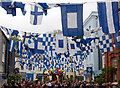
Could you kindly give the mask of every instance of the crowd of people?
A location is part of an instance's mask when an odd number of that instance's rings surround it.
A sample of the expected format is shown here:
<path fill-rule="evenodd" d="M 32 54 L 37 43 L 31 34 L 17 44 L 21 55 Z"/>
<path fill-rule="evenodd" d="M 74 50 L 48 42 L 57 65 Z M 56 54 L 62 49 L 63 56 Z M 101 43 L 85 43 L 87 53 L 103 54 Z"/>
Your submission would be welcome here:
<path fill-rule="evenodd" d="M 98 84 L 97 82 L 96 85 L 93 81 L 92 83 L 87 82 L 83 81 L 85 82 L 77 81 L 66 81 L 64 80 L 59 82 L 57 81 L 43 81 L 35 80 L 34 82 L 28 81 L 24 81 L 26 80 L 19 82 L 18 83 L 14 83 L 14 81 L 9 84 L 5 83 L 2 88 L 120 88 L 118 84 L 111 84 L 110 82 L 108 83 Z"/>

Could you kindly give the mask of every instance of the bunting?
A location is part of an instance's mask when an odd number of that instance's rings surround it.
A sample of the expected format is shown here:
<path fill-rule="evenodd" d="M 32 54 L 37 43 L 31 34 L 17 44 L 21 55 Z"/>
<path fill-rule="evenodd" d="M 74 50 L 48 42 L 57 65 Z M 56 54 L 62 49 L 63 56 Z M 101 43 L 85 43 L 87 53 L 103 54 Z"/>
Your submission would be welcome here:
<path fill-rule="evenodd" d="M 9 43 L 8 51 L 13 52 L 15 48 L 15 45 L 17 45 L 17 42 L 14 40 L 10 40 Z"/>
<path fill-rule="evenodd" d="M 61 34 L 56 34 L 56 44 L 55 51 L 58 53 L 63 53 L 67 52 L 67 44 L 66 37 L 65 37 Z"/>
<path fill-rule="evenodd" d="M 19 33 L 19 31 L 17 30 L 15 30 L 7 28 L 1 26 L 0 28 L 8 35 L 10 36 L 14 36 L 14 34 L 16 38 L 17 37 Z"/>
<path fill-rule="evenodd" d="M 99 46 L 102 54 L 103 53 L 113 51 L 112 37 L 111 34 L 107 34 L 105 35 L 100 37 L 100 41 Z"/>
<path fill-rule="evenodd" d="M 117 33 L 113 34 L 114 42 L 115 42 L 115 46 L 116 48 L 120 47 L 120 31 Z"/>
<path fill-rule="evenodd" d="M 2 8 L 4 8 L 7 12 L 7 14 L 12 14 L 12 16 L 16 16 L 16 8 L 20 8 L 22 12 L 23 16 L 24 14 L 25 16 L 26 12 L 24 8 L 25 6 L 26 5 L 21 2 L 15 2 L 11 3 L 13 2 L 11 1 L 7 2 L 1 2 L 2 6 Z"/>
<path fill-rule="evenodd" d="M 103 33 L 117 33 L 119 30 L 119 21 L 118 10 L 119 12 L 118 7 L 118 2 L 113 2 L 110 1 L 106 2 L 98 2 L 98 12 L 100 24 L 100 28 L 101 26 L 102 28 Z"/>
<path fill-rule="evenodd" d="M 42 9 L 37 6 L 38 4 L 33 5 L 35 4 L 31 5 L 31 10 L 30 23 L 34 25 L 38 25 L 41 24 L 43 16 L 43 12 Z"/>
<path fill-rule="evenodd" d="M 77 53 L 78 48 L 77 47 L 75 41 L 70 40 L 68 41 L 69 49 L 69 53 L 73 55 L 76 53 Z"/>
<path fill-rule="evenodd" d="M 61 13 L 62 23 L 63 35 L 66 36 L 82 36 L 84 34 L 83 29 L 83 4 L 72 4 L 68 5 L 61 5 Z"/>

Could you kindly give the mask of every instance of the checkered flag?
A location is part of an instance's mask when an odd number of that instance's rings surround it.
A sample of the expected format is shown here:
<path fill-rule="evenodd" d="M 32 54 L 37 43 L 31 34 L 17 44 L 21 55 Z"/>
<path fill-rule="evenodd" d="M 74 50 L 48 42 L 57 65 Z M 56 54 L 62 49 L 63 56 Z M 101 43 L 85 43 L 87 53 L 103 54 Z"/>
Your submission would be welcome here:
<path fill-rule="evenodd" d="M 39 69 L 41 72 L 43 68 L 42 64 L 39 64 Z"/>
<path fill-rule="evenodd" d="M 98 39 L 100 39 L 100 41 L 99 45 L 101 52 L 102 53 L 113 51 L 113 47 L 112 44 L 113 46 L 112 42 L 112 38 L 111 34 L 107 34 L 103 36 L 102 36 Z"/>
<path fill-rule="evenodd" d="M 90 54 L 88 53 L 93 52 L 93 47 L 92 49 L 91 41 L 93 40 L 92 38 L 89 42 L 85 42 L 87 41 L 83 39 L 74 39 L 74 41 L 75 41 L 78 48 L 79 48 L 86 53 Z M 84 42 L 83 43 L 83 41 L 84 41 Z"/>
<path fill-rule="evenodd" d="M 45 64 L 43 64 L 43 70 L 46 71 L 48 70 Z"/>
<path fill-rule="evenodd" d="M 54 40 L 53 34 L 43 34 L 42 37 L 43 38 L 42 45 L 44 46 L 44 50 L 48 51 L 52 51 L 53 40 Z"/>
<path fill-rule="evenodd" d="M 85 46 L 83 43 L 82 48 L 84 52 L 85 53 L 89 55 L 90 52 L 93 52 L 93 49 L 91 43 L 87 43 Z"/>
<path fill-rule="evenodd" d="M 80 57 L 81 60 L 83 60 L 87 58 L 87 53 L 84 53 L 84 51 Z"/>
<path fill-rule="evenodd" d="M 42 58 L 41 54 L 37 53 L 35 53 L 33 57 L 35 60 L 40 60 Z"/>
<path fill-rule="evenodd" d="M 81 44 L 80 40 L 81 42 L 81 39 L 73 39 L 76 43 L 76 45 L 79 49 L 81 45 Z"/>

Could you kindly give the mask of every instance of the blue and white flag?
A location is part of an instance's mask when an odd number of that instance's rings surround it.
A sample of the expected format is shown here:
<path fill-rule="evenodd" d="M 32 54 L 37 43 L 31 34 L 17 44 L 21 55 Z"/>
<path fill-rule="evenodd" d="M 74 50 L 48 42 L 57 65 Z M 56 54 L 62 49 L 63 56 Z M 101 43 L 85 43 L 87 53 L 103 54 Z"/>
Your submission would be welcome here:
<path fill-rule="evenodd" d="M 42 8 L 38 7 L 38 4 L 34 4 L 36 5 L 31 5 L 31 10 L 30 23 L 34 25 L 38 25 L 41 24 L 43 16 L 43 13 Z"/>
<path fill-rule="evenodd" d="M 8 35 L 11 36 L 16 36 L 17 37 L 19 33 L 19 31 L 17 30 L 15 30 L 7 28 L 1 26 L 0 28 Z"/>
<path fill-rule="evenodd" d="M 105 35 L 100 37 L 99 40 L 100 38 L 99 48 L 100 46 L 101 53 L 103 53 L 113 51 L 112 37 L 110 34 L 105 34 Z"/>
<path fill-rule="evenodd" d="M 73 4 L 71 5 L 61 5 L 61 9 L 62 23 L 63 35 L 66 36 L 82 36 L 84 34 L 83 29 L 83 4 L 76 4 L 78 5 Z"/>
<path fill-rule="evenodd" d="M 77 54 L 78 49 L 79 50 L 77 46 L 76 45 L 75 41 L 69 40 L 68 42 L 69 48 L 69 53 L 73 56 L 76 52 Z"/>
<path fill-rule="evenodd" d="M 11 36 L 11 35 L 13 31 L 13 30 L 6 28 L 2 26 L 1 27 L 1 28 L 6 34 Z"/>
<path fill-rule="evenodd" d="M 26 32 L 22 32 L 23 42 L 23 43 L 27 44 L 31 41 L 29 41 L 31 38 L 31 33 L 29 32 L 30 33 Z"/>
<path fill-rule="evenodd" d="M 16 1 L 12 3 L 12 0 L 3 0 L 0 2 L 2 5 L 1 4 L 2 8 L 4 8 L 7 12 L 7 14 L 12 14 L 12 16 L 16 16 L 16 9 L 19 8 L 20 8 L 24 16 L 26 13 L 26 12 L 24 8 L 25 6 L 26 5 L 21 2 L 16 2 Z"/>
<path fill-rule="evenodd" d="M 91 40 L 92 42 L 93 38 L 88 38 L 86 39 L 74 39 L 75 43 L 76 41 L 76 46 L 80 48 L 82 52 L 83 50 L 84 52 L 85 53 L 89 55 L 90 52 L 93 52 L 93 49 L 91 45 Z"/>
<path fill-rule="evenodd" d="M 30 44 L 28 40 L 29 45 L 28 43 L 28 45 L 30 49 L 31 52 L 35 54 L 35 53 L 39 53 L 43 54 L 44 52 L 44 48 L 42 44 L 42 38 L 38 37 L 37 39 L 33 40 L 35 42 L 30 42 Z"/>
<path fill-rule="evenodd" d="M 53 41 L 54 39 L 53 34 L 47 33 L 45 34 L 43 34 L 41 35 L 42 39 L 42 44 L 44 48 L 45 51 L 52 51 L 53 47 Z"/>
<path fill-rule="evenodd" d="M 63 54 L 65 55 L 64 56 L 67 58 L 71 55 L 69 54 L 71 53 L 67 52 Z"/>
<path fill-rule="evenodd" d="M 63 53 L 67 52 L 67 44 L 66 37 L 61 34 L 56 34 L 56 44 L 55 51 L 58 53 Z"/>
<path fill-rule="evenodd" d="M 43 64 L 39 64 L 39 69 L 41 72 L 43 68 Z"/>
<path fill-rule="evenodd" d="M 115 46 L 116 48 L 120 47 L 120 32 L 113 34 L 114 42 L 115 42 Z"/>
<path fill-rule="evenodd" d="M 37 53 L 36 52 L 33 56 L 36 61 L 38 61 L 42 58 L 41 54 Z"/>
<path fill-rule="evenodd" d="M 102 27 L 103 33 L 117 33 L 119 30 L 119 21 L 118 10 L 119 12 L 118 7 L 118 2 L 114 2 L 108 1 L 110 2 L 99 2 L 98 5 L 98 16 L 99 14 L 100 27 Z"/>
<path fill-rule="evenodd" d="M 82 51 L 85 51 L 83 53 L 87 54 L 88 56 L 89 54 L 89 53 L 93 52 L 93 49 L 91 43 L 87 43 L 86 45 L 83 44 L 81 48 L 86 49 Z"/>
<path fill-rule="evenodd" d="M 80 57 L 81 60 L 87 59 L 87 55 L 88 57 L 87 53 L 85 53 L 83 52 Z"/>
<path fill-rule="evenodd" d="M 17 53 L 20 55 L 18 56 L 22 56 L 23 43 L 21 41 L 17 41 L 17 47 L 18 45 L 17 49 Z"/>
<path fill-rule="evenodd" d="M 15 45 L 17 45 L 17 42 L 14 40 L 10 40 L 9 43 L 8 51 L 13 52 L 15 48 Z"/>
<path fill-rule="evenodd" d="M 66 73 L 67 71 L 67 64 L 64 64 L 64 69 Z"/>
<path fill-rule="evenodd" d="M 87 73 L 90 73 L 91 75 L 92 71 L 92 67 L 87 67 Z"/>

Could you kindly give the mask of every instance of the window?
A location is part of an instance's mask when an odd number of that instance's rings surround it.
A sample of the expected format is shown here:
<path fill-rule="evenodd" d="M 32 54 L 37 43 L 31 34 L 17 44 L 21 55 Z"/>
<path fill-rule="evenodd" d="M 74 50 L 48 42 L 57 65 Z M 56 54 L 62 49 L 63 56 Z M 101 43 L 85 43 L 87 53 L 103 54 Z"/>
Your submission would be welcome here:
<path fill-rule="evenodd" d="M 117 68 L 117 57 L 113 57 L 115 58 L 112 58 L 112 66 L 116 68 Z"/>
<path fill-rule="evenodd" d="M 103 54 L 102 59 L 102 68 L 106 67 L 105 66 L 105 56 Z"/>

